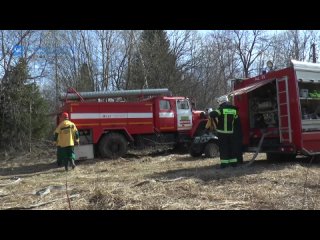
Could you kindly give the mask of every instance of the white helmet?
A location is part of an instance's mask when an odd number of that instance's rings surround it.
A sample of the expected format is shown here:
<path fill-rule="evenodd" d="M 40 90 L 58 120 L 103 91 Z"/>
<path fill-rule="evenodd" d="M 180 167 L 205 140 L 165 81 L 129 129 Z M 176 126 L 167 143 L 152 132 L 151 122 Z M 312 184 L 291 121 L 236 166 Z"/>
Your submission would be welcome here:
<path fill-rule="evenodd" d="M 214 110 L 212 108 L 208 108 L 208 113 L 212 112 Z"/>
<path fill-rule="evenodd" d="M 221 97 L 217 98 L 217 102 L 220 106 L 223 102 L 224 103 L 229 101 L 227 95 L 222 95 L 224 96 L 219 96 Z"/>

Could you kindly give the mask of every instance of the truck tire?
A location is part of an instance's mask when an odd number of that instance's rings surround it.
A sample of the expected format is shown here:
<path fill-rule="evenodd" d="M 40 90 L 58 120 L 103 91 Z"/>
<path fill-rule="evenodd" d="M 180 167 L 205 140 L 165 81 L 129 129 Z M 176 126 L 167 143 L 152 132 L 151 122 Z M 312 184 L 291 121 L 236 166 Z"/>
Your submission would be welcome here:
<path fill-rule="evenodd" d="M 201 156 L 203 152 L 202 152 L 201 148 L 197 147 L 195 147 L 192 145 L 190 146 L 190 150 L 189 152 L 192 157 L 197 157 Z"/>
<path fill-rule="evenodd" d="M 214 158 L 219 156 L 219 149 L 217 144 L 213 142 L 208 142 L 210 143 L 207 143 L 204 149 L 204 153 L 206 158 Z"/>
<path fill-rule="evenodd" d="M 186 145 L 182 144 L 177 144 L 175 145 L 174 146 L 173 151 L 176 153 L 184 154 L 189 151 L 187 150 L 189 149 Z"/>
<path fill-rule="evenodd" d="M 127 153 L 127 151 L 128 143 L 126 139 L 122 134 L 118 133 L 110 133 L 106 135 L 100 140 L 99 147 L 99 151 L 102 157 L 105 158 L 109 158 L 113 159 L 121 157 L 125 154 Z"/>
<path fill-rule="evenodd" d="M 202 152 L 198 152 L 193 150 L 192 148 L 190 151 L 190 155 L 193 157 L 198 157 L 202 155 Z"/>

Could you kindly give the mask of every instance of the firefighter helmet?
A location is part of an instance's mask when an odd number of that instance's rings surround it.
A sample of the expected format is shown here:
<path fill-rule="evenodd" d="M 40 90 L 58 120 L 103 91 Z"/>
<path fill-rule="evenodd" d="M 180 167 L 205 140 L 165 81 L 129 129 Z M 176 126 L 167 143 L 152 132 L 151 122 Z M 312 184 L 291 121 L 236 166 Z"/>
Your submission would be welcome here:
<path fill-rule="evenodd" d="M 220 106 L 223 102 L 224 103 L 229 101 L 227 95 L 224 95 L 218 98 L 217 97 L 217 102 Z"/>
<path fill-rule="evenodd" d="M 68 113 L 67 112 L 63 112 L 61 115 L 64 119 L 68 119 L 69 117 Z"/>

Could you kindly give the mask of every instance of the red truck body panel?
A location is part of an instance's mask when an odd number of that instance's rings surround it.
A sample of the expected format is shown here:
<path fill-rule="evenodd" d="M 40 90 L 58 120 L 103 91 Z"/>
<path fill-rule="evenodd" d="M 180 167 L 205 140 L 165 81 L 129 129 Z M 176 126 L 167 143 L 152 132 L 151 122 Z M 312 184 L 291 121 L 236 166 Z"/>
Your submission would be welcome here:
<path fill-rule="evenodd" d="M 187 99 L 184 97 L 169 97 L 161 96 L 159 97 L 153 97 L 149 99 L 135 102 L 99 102 L 95 101 L 71 102 L 66 102 L 62 107 L 61 112 L 65 111 L 69 113 L 70 120 L 74 122 L 79 130 L 84 129 L 92 129 L 93 134 L 92 138 L 94 144 L 98 143 L 102 135 L 106 132 L 114 130 L 121 130 L 126 132 L 130 140 L 133 140 L 132 136 L 137 135 L 163 133 L 176 133 L 180 132 L 186 134 L 191 138 L 191 133 L 195 132 L 192 128 L 194 122 L 198 121 L 199 116 L 198 112 L 194 117 L 190 109 L 190 119 L 178 119 L 176 101 Z M 164 101 L 168 105 L 168 109 L 161 109 L 160 105 L 160 101 Z M 180 125 L 178 128 L 178 122 Z"/>
<path fill-rule="evenodd" d="M 74 122 L 79 129 L 85 128 L 89 128 L 93 129 L 93 143 L 97 143 L 102 133 L 105 131 L 113 129 L 125 129 L 130 134 L 149 134 L 154 133 L 154 124 L 155 120 L 153 116 L 153 104 L 150 100 L 146 102 L 134 102 L 130 103 L 126 102 L 115 102 L 109 103 L 99 102 L 101 103 L 93 102 L 67 103 L 63 109 L 70 113 L 70 120 Z"/>

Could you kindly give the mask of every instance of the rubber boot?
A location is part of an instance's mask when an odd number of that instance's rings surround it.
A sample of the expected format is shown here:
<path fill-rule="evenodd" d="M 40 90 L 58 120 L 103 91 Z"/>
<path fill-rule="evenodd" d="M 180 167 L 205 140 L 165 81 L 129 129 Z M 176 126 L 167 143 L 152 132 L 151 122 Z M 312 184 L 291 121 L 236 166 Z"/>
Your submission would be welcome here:
<path fill-rule="evenodd" d="M 69 160 L 67 159 L 64 160 L 65 171 L 68 171 Z"/>
<path fill-rule="evenodd" d="M 237 160 L 238 164 L 243 164 L 243 155 L 242 154 L 237 156 Z"/>
<path fill-rule="evenodd" d="M 234 163 L 230 163 L 230 166 L 233 167 L 237 167 L 238 165 L 238 163 L 236 162 Z"/>
<path fill-rule="evenodd" d="M 71 159 L 71 164 L 73 170 L 76 166 L 74 160 L 75 159 Z"/>
<path fill-rule="evenodd" d="M 225 163 L 221 163 L 220 166 L 221 169 L 223 169 L 227 167 L 228 167 L 229 164 Z"/>

